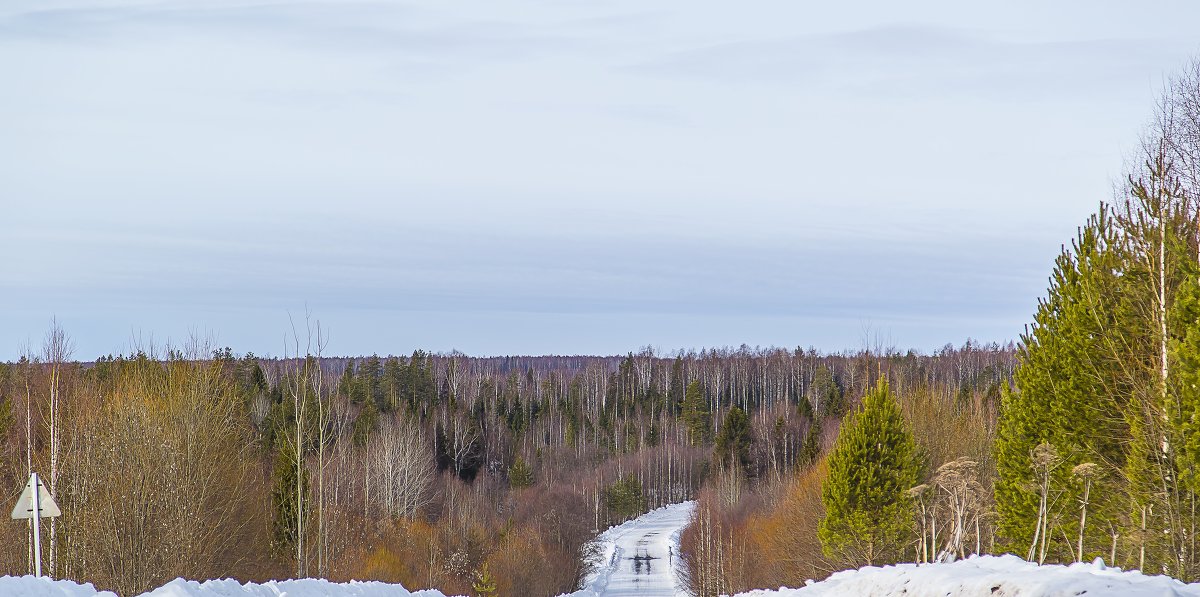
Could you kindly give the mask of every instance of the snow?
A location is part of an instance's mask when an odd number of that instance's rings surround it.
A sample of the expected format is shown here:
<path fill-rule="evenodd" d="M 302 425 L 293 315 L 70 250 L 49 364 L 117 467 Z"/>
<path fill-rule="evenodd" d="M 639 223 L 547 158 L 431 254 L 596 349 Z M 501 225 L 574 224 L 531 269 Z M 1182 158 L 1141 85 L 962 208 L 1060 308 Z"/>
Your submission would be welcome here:
<path fill-rule="evenodd" d="M 1064 565 L 1036 565 L 1012 555 L 973 557 L 955 562 L 919 565 L 909 564 L 881 567 L 869 567 L 835 573 L 824 581 L 812 583 L 800 589 L 758 590 L 742 593 L 736 597 L 899 597 L 968 597 L 983 596 L 1026 597 L 1107 596 L 1133 597 L 1200 596 L 1200 583 L 1188 585 L 1167 576 L 1149 576 L 1137 571 L 1123 571 L 1119 568 L 1106 567 L 1102 561 Z"/>
<path fill-rule="evenodd" d="M 107 591 L 97 591 L 91 583 L 80 584 L 69 580 L 56 580 L 46 577 L 36 577 L 29 575 L 20 577 L 6 576 L 0 577 L 0 595 L 7 597 L 116 597 L 114 593 Z"/>
<path fill-rule="evenodd" d="M 335 583 L 321 579 L 311 579 L 272 581 L 260 584 L 254 583 L 241 583 L 235 580 L 212 580 L 201 582 L 177 579 L 139 597 L 410 597 L 446 597 L 438 590 L 407 591 L 402 585 L 377 582 L 363 582 Z"/>
<path fill-rule="evenodd" d="M 583 582 L 583 588 L 568 597 L 593 597 L 602 596 L 685 597 L 689 594 L 679 581 L 683 563 L 679 555 L 679 537 L 690 520 L 696 502 L 683 502 L 662 507 L 619 525 L 609 528 L 597 537 L 598 555 L 591 563 L 592 569 Z"/>
<path fill-rule="evenodd" d="M 581 590 L 571 593 L 569 597 L 587 597 L 632 595 L 648 597 L 685 597 L 689 594 L 679 583 L 682 562 L 678 555 L 680 534 L 690 520 L 695 502 L 684 502 L 663 507 L 605 531 L 597 537 L 598 554 Z M 177 579 L 138 597 L 446 597 L 442 592 L 433 589 L 410 591 L 398 584 L 352 581 L 348 583 L 335 583 L 320 579 L 309 579 L 246 583 L 230 579 L 199 582 Z M 0 597 L 117 597 L 109 591 L 97 592 L 92 585 L 44 578 L 0 577 Z"/>

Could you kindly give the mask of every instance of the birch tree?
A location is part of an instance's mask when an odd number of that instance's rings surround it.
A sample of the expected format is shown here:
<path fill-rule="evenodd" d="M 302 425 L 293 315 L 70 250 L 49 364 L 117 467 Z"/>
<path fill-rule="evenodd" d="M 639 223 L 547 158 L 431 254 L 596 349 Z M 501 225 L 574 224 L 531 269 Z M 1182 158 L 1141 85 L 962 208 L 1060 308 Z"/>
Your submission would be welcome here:
<path fill-rule="evenodd" d="M 47 421 L 49 436 L 49 461 L 50 474 L 47 480 L 47 488 L 53 498 L 57 496 L 58 481 L 61 473 L 62 429 L 62 396 L 64 367 L 74 352 L 74 344 L 61 326 L 56 318 L 52 318 L 51 323 L 43 344 L 43 360 L 49 370 L 48 385 L 48 403 L 49 413 Z M 58 518 L 50 518 L 50 528 L 48 558 L 48 565 L 51 577 L 57 575 L 58 535 Z"/>

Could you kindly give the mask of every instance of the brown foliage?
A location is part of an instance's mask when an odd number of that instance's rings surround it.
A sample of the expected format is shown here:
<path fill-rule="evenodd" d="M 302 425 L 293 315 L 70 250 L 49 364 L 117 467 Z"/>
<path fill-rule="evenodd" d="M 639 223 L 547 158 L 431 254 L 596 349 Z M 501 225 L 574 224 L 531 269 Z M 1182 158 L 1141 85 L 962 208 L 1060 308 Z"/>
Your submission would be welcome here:
<path fill-rule="evenodd" d="M 824 558 L 817 534 L 818 523 L 823 515 L 821 488 L 828 473 L 827 461 L 823 458 L 812 467 L 791 480 L 787 485 L 781 498 L 767 511 L 750 519 L 747 532 L 760 556 L 760 586 L 802 586 L 807 579 L 822 579 L 836 568 Z"/>

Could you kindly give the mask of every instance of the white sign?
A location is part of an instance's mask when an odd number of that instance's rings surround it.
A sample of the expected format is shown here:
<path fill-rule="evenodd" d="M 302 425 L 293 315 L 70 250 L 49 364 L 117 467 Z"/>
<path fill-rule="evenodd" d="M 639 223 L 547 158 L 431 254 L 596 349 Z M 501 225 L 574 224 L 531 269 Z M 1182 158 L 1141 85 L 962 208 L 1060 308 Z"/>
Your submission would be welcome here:
<path fill-rule="evenodd" d="M 14 519 L 24 519 L 33 518 L 56 517 L 61 515 L 61 511 L 35 472 L 34 472 L 17 502 L 10 516 Z M 33 498 L 35 483 L 38 499 L 36 503 Z"/>

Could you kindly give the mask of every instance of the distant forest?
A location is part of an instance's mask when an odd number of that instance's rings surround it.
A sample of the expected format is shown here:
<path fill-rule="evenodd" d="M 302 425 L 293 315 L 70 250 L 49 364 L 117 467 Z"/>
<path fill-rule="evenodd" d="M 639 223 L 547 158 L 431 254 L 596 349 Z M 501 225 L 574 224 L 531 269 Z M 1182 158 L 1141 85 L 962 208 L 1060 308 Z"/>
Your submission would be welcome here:
<path fill-rule="evenodd" d="M 298 352 L 309 358 L 263 359 L 193 342 L 186 348 L 73 362 L 69 336 L 55 323 L 38 354 L 0 367 L 0 437 L 4 437 L 3 484 L 12 502 L 32 466 L 49 482 L 64 514 L 50 524 L 45 560 L 54 575 L 85 580 L 130 595 L 176 577 L 263 579 L 296 575 L 383 580 L 469 595 L 485 571 L 503 595 L 550 595 L 572 590 L 580 580 L 587 541 L 599 530 L 655 507 L 718 490 L 727 505 L 751 503 L 750 493 L 784 487 L 798 472 L 810 469 L 836 438 L 840 420 L 880 377 L 929 411 L 926 424 L 937 429 L 959 416 L 973 420 L 981 454 L 1016 365 L 1015 346 L 965 344 L 928 355 L 882 351 L 830 354 L 798 349 L 721 349 L 665 356 L 646 350 L 620 357 L 474 357 L 417 352 L 407 357 L 328 358 L 320 355 L 318 332 L 298 339 Z M 5 524 L 0 570 L 21 574 L 29 568 L 25 525 Z"/>

